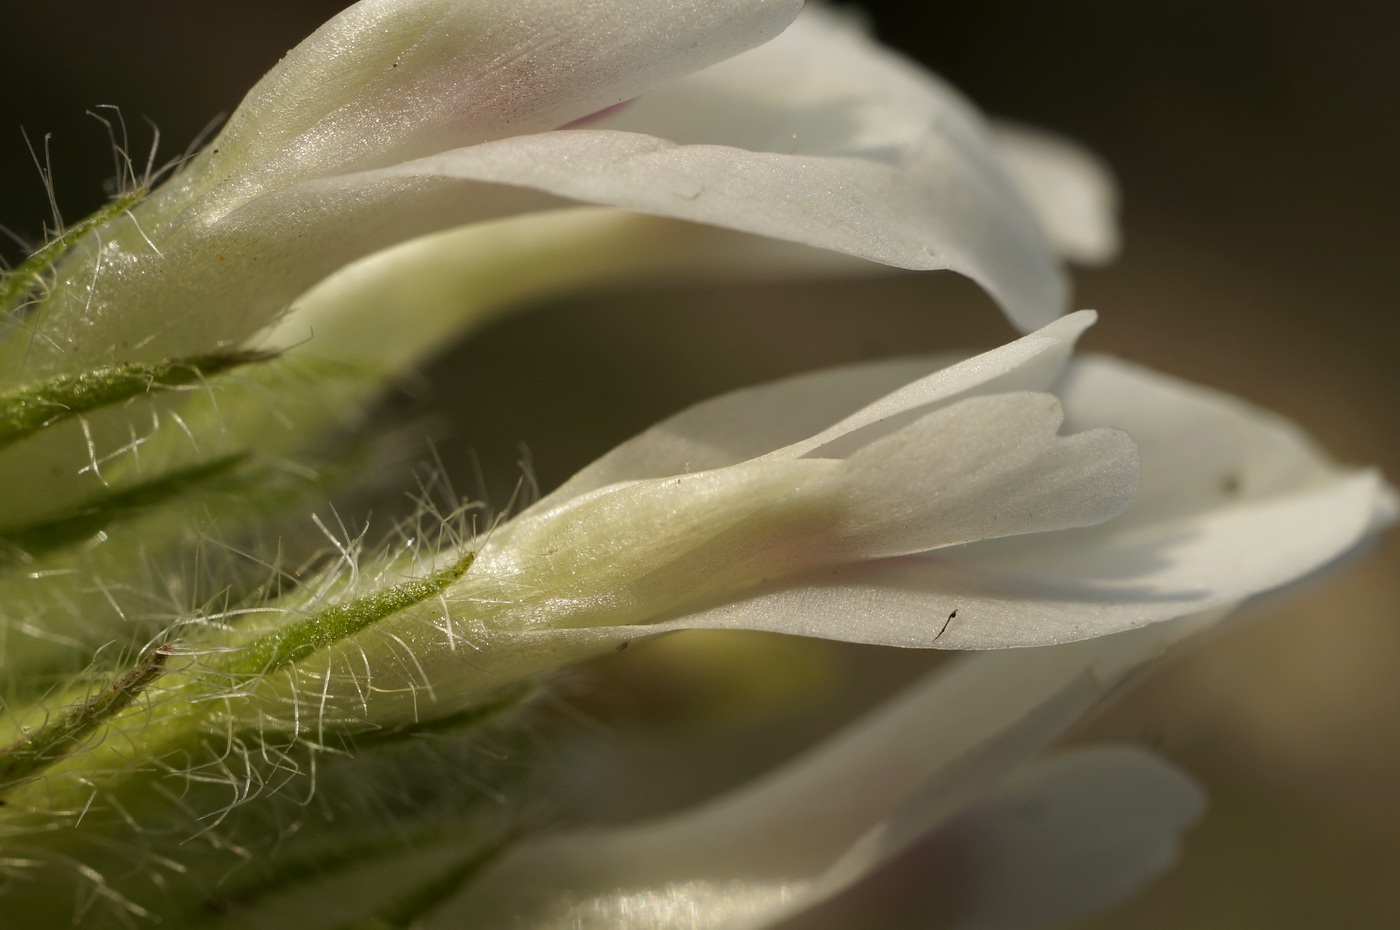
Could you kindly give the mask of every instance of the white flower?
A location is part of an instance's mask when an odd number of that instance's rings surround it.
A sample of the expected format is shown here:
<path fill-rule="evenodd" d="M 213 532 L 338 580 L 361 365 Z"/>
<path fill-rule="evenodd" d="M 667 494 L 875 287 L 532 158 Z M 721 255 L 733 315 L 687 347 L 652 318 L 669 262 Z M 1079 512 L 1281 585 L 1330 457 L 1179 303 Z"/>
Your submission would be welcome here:
<path fill-rule="evenodd" d="M 142 203 L 87 237 L 66 258 L 21 353 L 0 359 L 0 383 L 113 363 L 188 357 L 245 343 L 278 318 L 300 293 L 352 260 L 426 233 L 577 204 L 604 204 L 642 213 L 628 243 L 667 236 L 668 219 L 711 224 L 908 268 L 954 268 L 979 280 L 1023 327 L 1043 324 L 1063 310 L 1065 287 L 1049 236 L 1079 258 L 1112 250 L 1105 179 L 1097 168 L 1074 150 L 1016 136 L 999 143 L 960 96 L 827 12 L 811 11 L 778 40 L 749 53 L 783 31 L 800 10 L 801 0 L 610 0 L 361 0 L 297 47 L 253 89 L 214 142 Z M 800 249 L 729 249 L 752 265 L 813 264 Z M 409 327 L 397 328 L 418 354 L 439 344 Z M 997 151 L 1014 149 L 1012 166 L 1026 189 L 1018 189 Z"/>
<path fill-rule="evenodd" d="M 15 599 L 8 623 L 106 668 L 138 656 L 101 688 L 27 660 L 5 740 L 6 809 L 24 846 L 6 868 L 32 870 L 12 891 L 29 913 L 57 914 L 98 895 L 136 915 L 148 890 L 179 919 L 204 915 L 233 850 L 264 870 L 231 894 L 231 922 L 284 926 L 309 905 L 317 922 L 601 928 L 761 928 L 839 894 L 929 830 L 970 870 L 962 924 L 979 928 L 1074 916 L 1124 893 L 1163 867 L 1200 800 L 1186 778 L 1142 753 L 1101 750 L 1036 761 L 1043 748 L 1143 665 L 1215 622 L 1238 601 L 1316 570 L 1394 514 L 1391 493 L 1374 473 L 1334 467 L 1289 426 L 1226 399 L 1106 359 L 1069 359 L 1092 313 L 1056 319 L 1067 301 L 1058 256 L 1095 261 L 1113 251 L 1111 186 L 1094 162 L 1064 142 L 1006 127 L 991 129 L 953 92 L 825 11 L 796 18 L 801 0 L 362 0 L 297 48 L 253 90 L 214 143 L 148 199 L 88 231 L 54 269 L 19 277 L 6 294 L 36 298 L 0 352 L 0 381 L 14 410 L 58 411 L 16 440 L 1 519 L 22 541 L 139 513 L 150 518 L 121 544 L 71 539 L 24 576 L 84 623 L 73 637 Z M 747 390 L 694 407 L 613 451 L 537 504 L 452 553 L 414 536 L 392 558 L 364 560 L 337 539 L 341 561 L 289 597 L 182 617 L 152 649 L 99 577 L 94 587 L 125 625 L 88 622 L 73 577 L 108 555 L 117 566 L 205 530 L 180 497 L 202 474 L 310 440 L 308 400 L 350 410 L 382 373 L 402 372 L 489 311 L 529 293 L 623 273 L 741 267 L 766 272 L 816 264 L 814 248 L 905 268 L 954 268 L 977 280 L 1031 336 L 969 360 L 882 361 Z M 565 664 L 666 632 L 700 628 L 771 631 L 885 645 L 975 650 L 809 756 L 713 803 L 650 824 L 522 837 L 431 780 L 470 756 L 473 727 L 522 700 L 523 687 Z M 290 401 L 250 374 L 176 400 L 163 392 L 207 373 L 188 359 L 250 363 L 254 344 L 351 369 L 349 389 L 326 371 Z M 93 372 L 127 383 L 80 410 L 61 402 Z M 1028 802 L 1043 806 L 1055 830 L 1026 837 L 1004 813 Z M 144 382 L 125 362 L 185 364 L 185 380 Z M 439 725 L 453 751 L 415 755 Z M 435 558 L 451 564 L 425 580 L 414 573 Z M 239 504 L 262 491 L 247 470 Z"/>
<path fill-rule="evenodd" d="M 1082 311 L 995 351 L 965 360 L 903 360 L 852 366 L 737 392 L 693 407 L 617 448 L 517 517 L 475 542 L 476 562 L 441 598 L 387 619 L 298 670 L 323 710 L 384 722 L 445 708 L 513 680 L 659 633 L 694 628 L 754 629 L 889 645 L 979 650 L 938 671 L 873 716 L 783 768 L 697 808 L 639 824 L 534 837 L 506 853 L 426 924 L 653 930 L 765 928 L 838 896 L 916 841 L 937 846 L 960 910 L 944 916 L 963 929 L 1037 926 L 1086 914 L 1125 896 L 1173 862 L 1178 834 L 1200 814 L 1201 795 L 1188 778 L 1142 751 L 1096 748 L 1038 760 L 1045 747 L 1146 665 L 1216 623 L 1244 598 L 1298 578 L 1337 557 L 1394 514 L 1393 495 L 1375 473 L 1334 466 L 1290 425 L 1231 399 L 1106 358 L 1070 358 L 1074 341 L 1094 318 Z M 417 853 L 415 872 L 448 869 L 476 847 L 453 841 Z M 1019 814 L 1030 804 L 1044 816 L 1029 830 Z M 334 881 L 313 893 L 338 898 Z"/>
<path fill-rule="evenodd" d="M 1085 310 L 994 351 L 949 366 L 946 360 L 904 360 L 849 367 L 742 391 L 693 407 L 615 449 L 550 495 L 474 543 L 476 562 L 440 599 L 404 612 L 339 647 L 348 672 L 373 666 L 378 711 L 392 716 L 392 693 L 470 693 L 644 636 L 694 627 L 763 630 L 893 646 L 980 649 L 1058 644 L 1110 634 L 1229 605 L 1300 577 L 1337 557 L 1393 513 L 1393 498 L 1376 472 L 1335 467 L 1290 425 L 1227 398 L 1104 358 L 1069 359 L 1073 343 L 1094 317 Z"/>

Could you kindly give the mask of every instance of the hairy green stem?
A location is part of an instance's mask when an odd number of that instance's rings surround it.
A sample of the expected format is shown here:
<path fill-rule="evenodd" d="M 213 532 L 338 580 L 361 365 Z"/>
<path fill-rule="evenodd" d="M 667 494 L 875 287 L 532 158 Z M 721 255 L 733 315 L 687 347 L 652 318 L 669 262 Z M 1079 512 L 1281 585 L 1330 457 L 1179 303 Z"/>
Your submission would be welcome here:
<path fill-rule="evenodd" d="M 125 213 L 145 196 L 146 190 L 137 190 L 119 197 L 87 217 L 70 226 L 35 252 L 0 280 L 0 309 L 7 309 L 41 281 L 44 274 L 66 251 L 90 232 Z"/>
<path fill-rule="evenodd" d="M 442 872 L 430 878 L 383 907 L 373 915 L 344 925 L 343 930 L 405 930 L 415 925 L 449 900 L 468 883 L 493 862 L 511 845 L 515 837 L 509 836 L 499 841 L 465 855 Z"/>
<path fill-rule="evenodd" d="M 79 747 L 87 736 L 125 709 L 158 678 L 164 674 L 166 661 L 171 653 L 163 646 L 149 651 L 137 665 L 100 693 L 76 706 L 0 751 L 0 790 L 34 776 Z"/>
<path fill-rule="evenodd" d="M 378 749 L 429 736 L 455 735 L 485 726 L 518 707 L 540 691 L 541 685 L 534 681 L 524 681 L 503 686 L 481 701 L 455 713 L 381 730 L 374 730 L 358 735 L 355 742 L 357 750 Z"/>
<path fill-rule="evenodd" d="M 447 841 L 460 842 L 463 835 L 462 822 L 440 808 L 424 821 L 395 823 L 392 830 L 361 839 L 343 835 L 331 842 L 292 857 L 273 857 L 266 873 L 235 883 L 204 902 L 205 920 L 218 921 L 223 914 L 256 908 L 270 896 L 304 886 L 374 860 L 402 854 L 409 845 L 424 847 Z M 461 737 L 488 729 L 519 708 L 540 689 L 538 683 L 525 683 L 503 689 L 499 694 L 473 707 L 437 720 L 389 730 L 371 731 L 355 736 L 352 753 L 357 756 L 402 750 L 416 743 L 420 749 L 424 735 Z M 518 824 L 500 829 L 498 842 L 504 845 L 523 833 L 525 828 Z"/>
<path fill-rule="evenodd" d="M 475 554 L 470 552 L 456 563 L 423 579 L 412 579 L 345 603 L 326 608 L 298 622 L 265 634 L 237 653 L 219 670 L 230 674 L 241 681 L 269 674 L 306 657 L 318 650 L 361 631 L 378 621 L 436 596 L 464 575 L 474 560 Z"/>
<path fill-rule="evenodd" d="M 0 543 L 6 543 L 32 556 L 41 555 L 85 541 L 123 517 L 141 515 L 215 478 L 228 473 L 247 460 L 248 454 L 234 454 L 197 465 L 167 473 L 151 480 L 120 489 L 86 503 L 80 511 L 0 531 Z"/>
<path fill-rule="evenodd" d="M 159 759 L 178 747 L 190 748 L 201 745 L 200 730 L 220 702 L 205 700 L 229 691 L 244 692 L 272 672 L 287 667 L 390 616 L 438 595 L 465 573 L 475 557 L 470 552 L 459 561 L 424 578 L 408 580 L 342 604 L 333 605 L 292 624 L 256 636 L 247 645 L 216 657 L 202 673 L 185 666 L 179 683 L 151 692 L 152 703 L 161 705 L 139 738 L 150 757 Z M 128 766 L 132 749 L 129 744 L 116 754 L 78 760 L 71 755 L 81 739 L 99 724 L 113 718 L 158 677 L 167 656 L 175 652 L 173 645 L 146 657 L 101 696 L 85 702 L 0 753 L 0 773 L 12 772 L 10 779 L 0 779 L 0 785 L 30 778 L 62 761 L 61 772 L 87 786 L 103 772 Z"/>
<path fill-rule="evenodd" d="M 240 366 L 273 358 L 274 354 L 252 351 L 232 351 L 150 364 L 121 364 L 72 375 L 62 375 L 0 394 L 0 450 L 55 424 L 87 412 L 159 390 L 181 387 Z"/>

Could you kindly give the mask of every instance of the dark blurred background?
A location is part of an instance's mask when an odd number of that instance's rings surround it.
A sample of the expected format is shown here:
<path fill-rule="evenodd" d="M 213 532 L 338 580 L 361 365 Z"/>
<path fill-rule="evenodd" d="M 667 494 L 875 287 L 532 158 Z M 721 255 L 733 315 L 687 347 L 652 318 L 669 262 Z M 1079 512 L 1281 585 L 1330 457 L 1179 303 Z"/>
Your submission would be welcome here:
<path fill-rule="evenodd" d="M 1376 463 L 1400 480 L 1400 313 L 1400 230 L 1400 58 L 1393 53 L 1400 6 L 1359 0 L 1320 5 L 1293 0 L 1110 0 L 906 2 L 865 2 L 879 35 L 950 79 L 990 113 L 1055 128 L 1086 142 L 1113 165 L 1123 185 L 1126 252 L 1115 265 L 1080 274 L 1077 303 L 1104 312 L 1088 344 L 1246 397 L 1301 422 L 1344 462 Z M 1211 815 L 1191 837 L 1183 865 L 1146 897 L 1094 923 L 1100 928 L 1391 928 L 1400 925 L 1400 902 L 1392 888 L 1400 866 L 1400 591 L 1393 566 L 1400 549 L 1393 538 L 1304 590 L 1265 600 L 1218 640 L 1166 669 L 1093 725 L 1093 733 L 1157 745 L 1207 782 L 1215 801 Z M 524 447 L 542 486 L 551 486 L 613 443 L 686 403 L 736 385 L 852 358 L 1002 342 L 1012 334 L 974 287 L 949 275 L 805 286 L 654 290 L 550 304 L 496 325 L 437 368 L 469 402 L 439 419 L 440 448 L 449 463 L 477 455 L 491 488 L 511 485 Z M 98 206 L 113 170 L 103 129 L 83 112 L 102 104 L 121 105 L 138 152 L 148 145 L 147 117 L 161 128 L 163 156 L 176 155 L 287 49 L 343 4 L 334 0 L 73 0 L 38 3 L 3 0 L 0 224 L 32 241 L 49 215 L 48 202 L 18 127 L 40 148 L 47 133 L 59 204 L 70 221 Z M 11 262 L 23 252 L 9 242 L 0 247 Z"/>

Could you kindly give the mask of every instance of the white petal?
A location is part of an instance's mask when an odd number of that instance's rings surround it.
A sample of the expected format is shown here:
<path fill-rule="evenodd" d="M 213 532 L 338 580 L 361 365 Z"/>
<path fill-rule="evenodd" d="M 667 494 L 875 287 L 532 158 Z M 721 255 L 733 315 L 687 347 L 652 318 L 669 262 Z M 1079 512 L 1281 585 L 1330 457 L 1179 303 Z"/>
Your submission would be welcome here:
<path fill-rule="evenodd" d="M 1080 335 L 1097 320 L 1096 312 L 1077 311 L 1013 342 L 972 357 L 893 392 L 812 437 L 770 453 L 775 458 L 802 456 L 841 456 L 896 429 L 940 405 L 965 397 L 1017 391 L 1046 389 L 1061 374 Z"/>
<path fill-rule="evenodd" d="M 1057 598 L 1074 591 L 1087 606 L 1098 602 L 1097 608 L 1074 621 L 1071 628 L 1056 629 L 1058 623 L 1046 622 L 1029 641 L 1012 634 L 1002 645 L 1017 645 L 1097 635 L 1248 597 L 1295 581 L 1340 557 L 1376 528 L 1375 517 L 1388 492 L 1378 474 L 1369 472 L 1345 473 L 1328 484 L 1261 501 L 1118 531 L 1110 523 L 1097 530 L 1067 533 L 1059 546 L 1043 546 L 1039 552 L 981 543 L 963 555 L 1020 575 L 1020 580 L 1003 589 L 1004 596 Z"/>
<path fill-rule="evenodd" d="M 1289 583 L 1337 558 L 1382 524 L 1391 513 L 1392 494 L 1374 472 L 1347 472 L 1330 465 L 1294 427 L 1230 398 L 1110 360 L 1092 359 L 1076 363 L 1062 386 L 1070 429 L 1088 429 L 1118 423 L 1140 444 L 1143 479 L 1138 497 L 1119 517 L 1091 528 L 992 540 L 915 556 L 781 580 L 752 590 L 746 599 L 666 621 L 664 626 L 743 627 L 891 645 L 990 648 L 1065 642 L 1122 630 L 1226 604 Z"/>
<path fill-rule="evenodd" d="M 1108 357 L 1090 355 L 1077 358 L 1054 389 L 1066 403 L 1068 429 L 1080 430 L 1111 424 L 1130 432 L 1144 453 L 1143 485 L 1139 496 L 1121 524 L 1142 524 L 1291 492 L 1335 480 L 1339 472 L 1326 453 L 1304 432 L 1281 417 L 1223 393 Z"/>
<path fill-rule="evenodd" d="M 827 369 L 746 388 L 706 400 L 672 416 L 618 446 L 577 473 L 545 499 L 554 504 L 609 484 L 723 467 L 767 455 L 775 449 L 803 441 L 868 405 L 959 360 L 955 357 L 928 359 L 896 359 Z"/>
<path fill-rule="evenodd" d="M 841 471 L 841 463 L 823 459 L 780 462 L 756 462 L 665 479 L 610 486 L 572 500 L 565 508 L 531 508 L 484 539 L 470 573 L 446 593 L 446 600 L 474 621 L 509 628 L 639 623 L 703 593 L 748 584 L 768 573 L 781 573 L 812 564 L 812 539 L 831 531 L 830 510 L 839 505 L 823 495 L 803 495 L 805 486 L 826 486 Z"/>
<path fill-rule="evenodd" d="M 1023 329 L 1049 322 L 1062 311 L 1067 288 L 1046 240 L 971 108 L 934 79 L 821 14 L 806 18 L 774 59 L 758 59 L 761 73 L 792 65 L 814 86 L 782 103 L 802 125 L 859 125 L 847 138 L 832 137 L 808 151 L 752 151 L 707 139 L 686 145 L 654 134 L 600 129 L 539 132 L 761 42 L 778 31 L 796 11 L 796 0 L 633 0 L 604 7 L 549 0 L 512 5 L 509 18 L 496 6 L 459 0 L 368 1 L 350 9 L 264 81 L 211 149 L 112 229 L 100 259 L 82 248 L 72 276 L 61 281 L 22 358 L 10 361 L 34 374 L 119 354 L 128 360 L 188 356 L 243 342 L 278 316 L 292 300 L 343 265 L 416 236 L 574 202 L 607 205 L 770 237 L 906 268 L 959 270 L 982 283 Z M 851 64 L 851 84 L 844 90 L 830 83 L 833 60 Z M 734 122 L 752 121 L 752 106 L 727 98 Z M 646 97 L 620 114 L 652 112 Z M 849 117 L 833 121 L 833 106 Z M 754 77 L 746 64 L 734 74 Z"/>
<path fill-rule="evenodd" d="M 197 190 L 201 180 L 227 180 L 212 200 L 231 204 L 253 193 L 317 177 L 370 169 L 492 139 L 552 129 L 637 95 L 651 86 L 701 68 L 767 41 L 783 30 L 799 12 L 802 0 L 612 0 L 605 4 L 558 0 L 363 0 L 334 18 L 294 49 L 254 87 L 215 142 L 186 175 Z"/>
<path fill-rule="evenodd" d="M 592 128 L 623 129 L 687 144 L 721 144 L 741 149 L 810 158 L 859 158 L 889 165 L 901 178 L 897 191 L 929 215 L 924 224 L 952 217 L 957 234 L 982 238 L 988 233 L 1042 256 L 1047 248 L 1035 227 L 1052 218 L 1031 216 L 1053 206 L 1042 192 L 1012 181 L 1001 158 L 1005 150 L 970 102 L 936 76 L 873 40 L 850 15 L 812 6 L 780 37 L 754 50 L 654 90 L 588 126 Z M 1043 325 L 1059 312 L 1065 286 L 1053 281 L 1043 258 L 1037 262 L 1041 297 L 1022 301 L 998 252 L 1008 247 L 985 238 L 977 244 L 978 267 L 950 266 L 973 276 L 999 298 L 1018 325 L 1027 330 Z M 906 267 L 943 267 L 890 251 L 868 257 Z M 946 246 L 911 225 L 912 238 L 941 255 Z M 1081 209 L 1082 202 L 1062 197 L 1052 208 Z M 899 219 L 902 207 L 894 200 L 883 206 Z M 1111 216 L 1092 217 L 1111 233 Z M 1053 228 L 1081 221 L 1067 217 Z M 1059 175 L 1083 176 L 1065 167 Z"/>
<path fill-rule="evenodd" d="M 836 75 L 831 58 L 851 64 L 850 84 L 771 101 L 766 117 L 839 127 L 857 118 L 865 129 L 809 151 L 744 150 L 730 127 L 752 122 L 753 106 L 744 94 L 715 94 L 683 111 L 665 105 L 667 90 L 623 108 L 615 119 L 631 119 L 631 113 L 683 112 L 714 135 L 696 139 L 668 124 L 633 133 L 595 129 L 527 134 L 556 123 L 510 122 L 514 137 L 473 145 L 472 126 L 445 118 L 441 110 L 462 104 L 450 95 L 421 107 L 432 119 L 411 133 L 392 123 L 385 138 L 351 146 L 343 140 L 373 113 L 340 100 L 324 123 L 271 133 L 267 146 L 290 146 L 285 156 L 264 152 L 256 164 L 222 140 L 210 148 L 248 168 L 206 195 L 197 222 L 188 217 L 154 232 L 166 253 L 159 265 L 185 269 L 179 281 L 152 281 L 140 260 L 127 269 L 111 260 L 72 335 L 52 324 L 45 335 L 62 345 L 102 343 L 102 307 L 121 304 L 144 318 L 120 322 L 150 335 L 149 351 L 165 355 L 190 354 L 193 337 L 200 347 L 240 342 L 280 312 L 292 298 L 348 262 L 420 234 L 581 201 L 721 226 L 912 268 L 954 268 L 977 278 L 1027 327 L 1050 321 L 1063 309 L 1064 284 L 1033 217 L 999 163 L 994 146 L 970 108 L 933 78 L 820 15 L 803 17 L 772 59 L 760 58 L 758 72 L 797 69 L 808 78 Z M 163 217 L 210 179 L 223 179 L 231 168 L 200 162 L 138 213 Z M 471 4 L 456 3 L 429 32 L 420 54 L 439 56 L 438 40 L 472 43 L 455 33 Z M 260 108 L 280 101 L 290 77 L 273 75 L 253 96 Z M 792 11 L 777 2 L 752 7 L 765 31 Z M 387 63 L 369 86 L 374 94 L 405 93 Z M 628 27 L 622 18 L 609 24 L 643 33 L 676 5 L 666 2 Z M 189 314 L 211 294 L 220 294 L 220 315 Z M 750 96 L 789 86 L 787 80 L 743 85 Z M 683 19 L 696 29 L 729 0 Z M 238 119 L 228 133 L 256 149 L 258 135 L 237 129 Z M 761 77 L 745 64 L 731 74 L 748 82 Z M 334 46 L 352 41 L 333 30 L 325 41 Z M 324 93 L 353 91 L 328 78 Z M 256 107 L 247 118 L 250 128 L 263 119 Z M 558 0 L 538 0 L 531 8 L 558 6 Z M 332 69 L 353 56 L 330 56 Z M 687 145 L 656 134 L 674 131 Z M 850 113 L 833 121 L 832 106 Z M 715 47 L 734 50 L 732 36 Z"/>
<path fill-rule="evenodd" d="M 1000 122 L 993 125 L 1000 153 L 1022 193 L 1029 201 L 1046 234 L 1062 255 L 1074 261 L 1090 264 L 1104 263 L 1116 257 L 1120 244 L 1116 219 L 1118 195 L 1111 173 L 1105 164 L 1083 148 L 1055 134 L 1014 124 Z"/>
<path fill-rule="evenodd" d="M 1001 541 L 843 567 L 837 572 L 816 572 L 768 583 L 731 602 L 652 625 L 649 629 L 714 628 L 756 629 L 892 646 L 984 649 L 1069 642 L 1129 629 L 1236 601 L 1298 579 L 1350 549 L 1372 526 L 1370 518 L 1383 489 L 1375 475 L 1361 474 L 1314 491 L 1235 511 L 1162 526 L 1146 537 L 1113 539 L 1105 527 L 1102 546 L 1077 546 L 1064 537 L 1074 531 L 1010 540 L 1025 554 L 1016 560 L 991 557 L 993 547 L 1008 547 Z"/>
<path fill-rule="evenodd" d="M 212 146 L 142 203 L 80 245 L 67 259 L 34 334 L 10 342 L 18 347 L 0 361 L 0 380 L 23 368 L 31 377 L 54 371 L 81 371 L 100 364 L 191 356 L 242 343 L 277 317 L 296 296 L 344 264 L 415 236 L 561 203 L 534 190 L 454 183 L 432 169 L 407 176 L 378 176 L 371 170 L 483 140 L 549 129 L 635 95 L 652 85 L 738 53 L 776 35 L 799 11 L 802 0 L 630 0 L 583 4 L 567 0 L 366 0 L 331 22 L 263 79 Z"/>
<path fill-rule="evenodd" d="M 954 365 L 954 359 L 899 359 L 826 370 L 737 391 L 700 403 L 664 421 L 609 452 L 569 480 L 546 499 L 553 505 L 607 484 L 721 467 L 757 457 L 794 458 L 806 455 L 841 456 L 956 399 L 1005 391 L 1046 390 L 1059 376 L 1077 338 L 1097 317 L 1088 310 L 1059 319 L 1036 333 Z"/>
<path fill-rule="evenodd" d="M 634 602 L 642 608 L 641 617 L 653 616 L 702 592 L 727 598 L 735 587 L 808 569 L 928 550 L 993 537 L 1085 526 L 1106 520 L 1131 501 L 1137 480 L 1137 451 L 1124 434 L 1103 429 L 1067 437 L 1056 435 L 1062 413 L 1052 395 L 1021 392 L 962 400 L 869 445 L 848 459 L 766 459 L 680 476 L 610 486 L 570 500 L 563 507 L 533 507 L 492 536 L 480 549 L 474 571 L 483 577 L 519 575 L 550 586 L 550 625 L 595 625 L 581 599 L 603 598 L 607 623 L 624 623 Z"/>
<path fill-rule="evenodd" d="M 1063 415 L 1057 398 L 1045 393 L 1017 392 L 965 399 L 938 410 L 856 451 L 828 481 L 843 510 L 826 531 L 833 538 L 828 557 L 831 564 L 914 553 L 985 539 L 1093 525 L 1114 516 L 1130 502 L 1137 487 L 1138 457 L 1132 441 L 1123 433 L 1102 428 L 1062 438 L 1057 433 Z M 814 550 L 821 546 L 820 531 L 812 533 Z M 822 493 L 819 486 L 800 493 Z"/>
<path fill-rule="evenodd" d="M 125 333 L 143 331 L 142 357 L 182 356 L 242 342 L 277 316 L 292 299 L 351 261 L 420 235 L 527 212 L 556 209 L 572 201 L 608 205 L 776 238 L 912 268 L 954 268 L 982 282 L 1024 326 L 1047 322 L 1061 312 L 1062 287 L 1048 254 L 1017 240 L 962 188 L 972 180 L 947 173 L 932 187 L 910 189 L 906 179 L 888 164 L 859 158 L 810 158 L 751 152 L 719 146 L 679 146 L 665 140 L 630 133 L 576 130 L 498 140 L 379 170 L 306 182 L 260 196 L 208 223 L 191 224 L 167 235 L 159 257 L 127 249 L 108 256 L 89 293 L 87 279 L 71 281 L 71 296 L 43 319 L 43 337 L 24 361 L 31 371 L 51 363 L 54 352 L 67 364 L 85 352 L 106 351 Z M 947 145 L 934 144 L 916 157 L 927 161 L 953 155 Z M 208 306 L 210 294 L 219 295 L 215 313 L 191 313 L 188 308 Z M 943 196 L 965 206 L 949 212 L 935 202 Z"/>
<path fill-rule="evenodd" d="M 765 459 L 685 475 L 610 485 L 556 505 L 544 501 L 493 533 L 479 546 L 472 572 L 446 595 L 474 624 L 515 629 L 644 623 L 691 603 L 726 599 L 765 579 L 1003 535 L 1085 525 L 1106 519 L 1130 501 L 1136 483 L 1137 457 L 1129 439 L 1108 429 L 1060 438 L 1060 404 L 1051 395 L 1020 392 L 967 399 L 935 412 L 842 460 L 821 458 Z"/>
<path fill-rule="evenodd" d="M 995 785 L 999 778 L 1043 747 L 1143 663 L 1151 660 L 1211 619 L 1205 619 L 1054 649 L 979 654 L 936 674 L 866 720 L 750 786 L 677 817 L 626 828 L 535 841 L 516 849 L 429 924 L 454 927 L 458 921 L 544 930 L 693 930 L 747 930 L 771 925 L 840 891 Z"/>
<path fill-rule="evenodd" d="M 1123 747 L 1073 751 L 1036 763 L 1015 775 L 998 795 L 959 817 L 947 830 L 964 875 L 964 913 L 956 925 L 961 930 L 1013 930 L 1050 925 L 1085 917 L 1125 899 L 1171 866 L 1178 857 L 1180 834 L 1198 819 L 1206 804 L 1202 790 L 1188 775 L 1149 752 Z"/>
<path fill-rule="evenodd" d="M 378 240 L 378 248 L 404 237 L 514 212 L 558 206 L 557 198 L 618 207 L 783 239 L 910 269 L 954 269 L 977 280 L 999 301 L 1019 326 L 1029 329 L 1049 322 L 1064 309 L 1065 283 L 1033 219 L 1007 224 L 972 159 L 944 136 L 931 135 L 897 163 L 857 156 L 816 156 L 776 154 L 708 144 L 681 145 L 651 135 L 582 129 L 497 140 L 373 171 L 309 182 L 247 205 L 259 208 L 240 220 L 261 229 L 273 213 L 293 215 L 318 237 L 341 238 L 342 263 L 367 251 L 355 239 Z M 345 229 L 343 224 L 387 223 L 386 231 Z M 514 192 L 483 189 L 483 185 L 506 185 L 526 189 Z"/>
<path fill-rule="evenodd" d="M 342 268 L 298 299 L 287 315 L 257 341 L 260 347 L 298 350 L 298 354 L 396 372 L 448 349 L 454 339 L 501 313 L 557 293 L 622 279 L 670 281 L 769 280 L 858 272 L 853 263 L 843 267 L 828 254 L 771 239 L 609 208 L 572 206 L 462 227 L 408 241 Z"/>
<path fill-rule="evenodd" d="M 984 649 L 1075 641 L 1187 613 L 1197 601 L 1192 592 L 1170 592 L 1162 596 L 1130 590 L 1101 590 L 1077 579 L 1042 579 L 985 562 L 960 560 L 953 549 L 934 554 L 872 561 L 794 576 L 759 586 L 728 602 L 649 624 L 646 631 L 695 628 L 752 629 L 864 643 L 915 648 Z"/>
<path fill-rule="evenodd" d="M 1113 421 L 1135 438 L 1142 453 L 1142 480 L 1138 498 L 1120 516 L 1102 526 L 1059 534 L 1054 546 L 1037 546 L 1016 539 L 981 543 L 947 555 L 985 564 L 989 571 L 1023 574 L 1026 592 L 1079 590 L 1084 603 L 1102 602 L 1072 635 L 1089 635 L 1234 600 L 1286 584 L 1336 559 L 1390 519 L 1392 494 L 1377 473 L 1336 468 L 1294 425 L 1228 396 L 1110 359 L 1091 358 L 1077 361 L 1059 389 L 1070 412 L 1066 424 L 1078 430 Z"/>

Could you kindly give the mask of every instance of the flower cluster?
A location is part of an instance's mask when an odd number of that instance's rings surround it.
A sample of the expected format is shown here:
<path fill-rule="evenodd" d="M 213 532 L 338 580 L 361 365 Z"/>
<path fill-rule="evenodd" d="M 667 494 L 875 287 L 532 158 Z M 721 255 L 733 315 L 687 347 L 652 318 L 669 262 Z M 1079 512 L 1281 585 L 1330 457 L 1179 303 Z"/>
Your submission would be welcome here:
<path fill-rule="evenodd" d="M 1191 779 L 1151 753 L 1117 747 L 1045 753 L 1057 737 L 1148 664 L 1215 625 L 1239 602 L 1325 566 L 1394 518 L 1394 497 L 1376 472 L 1338 467 L 1289 424 L 1222 395 L 1073 347 L 1096 315 L 1070 312 L 1063 261 L 1104 261 L 1116 250 L 1112 185 L 1095 159 L 1052 135 L 991 124 L 947 85 L 880 47 L 841 13 L 782 0 L 360 0 L 292 51 L 250 93 L 220 134 L 158 188 L 127 196 L 55 238 L 0 283 L 7 329 L 0 353 L 0 645 L 6 680 L 0 736 L 0 912 L 32 925 L 119 926 L 162 918 L 180 926 L 738 928 L 770 927 L 839 896 L 918 842 L 944 851 L 955 926 L 1033 927 L 1111 904 L 1161 871 L 1202 803 Z M 531 505 L 473 527 L 471 504 L 421 512 L 376 547 L 317 516 L 366 458 L 351 436 L 377 392 L 498 312 L 570 287 L 653 276 L 867 274 L 880 266 L 955 270 L 978 282 L 1025 336 L 984 354 L 867 362 L 741 390 L 689 408 L 625 443 Z M 566 668 L 667 634 L 706 628 L 965 652 L 844 731 L 707 803 L 618 827 L 593 818 L 546 713 Z M 1053 829 L 1029 830 L 1006 812 L 1027 803 L 1044 809 Z M 329 554 L 303 538 L 309 523 L 333 543 Z"/>

